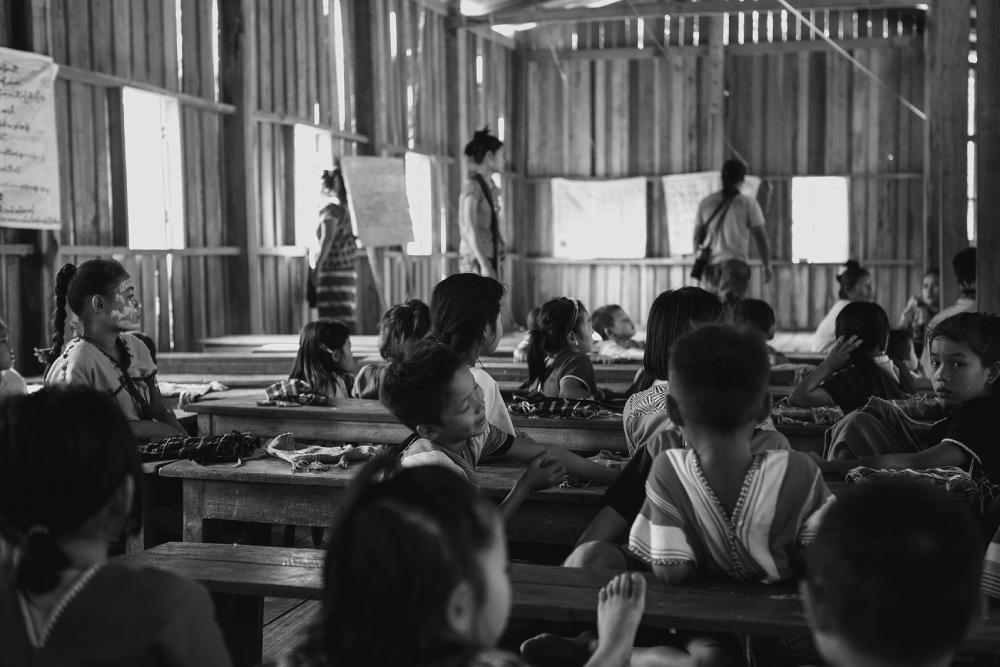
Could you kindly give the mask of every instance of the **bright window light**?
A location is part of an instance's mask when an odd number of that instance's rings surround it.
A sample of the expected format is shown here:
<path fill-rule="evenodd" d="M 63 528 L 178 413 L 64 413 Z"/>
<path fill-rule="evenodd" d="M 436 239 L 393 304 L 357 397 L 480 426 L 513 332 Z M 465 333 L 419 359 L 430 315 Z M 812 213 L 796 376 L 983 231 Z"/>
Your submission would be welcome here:
<path fill-rule="evenodd" d="M 407 152 L 404 157 L 407 199 L 413 228 L 414 241 L 407 243 L 407 253 L 412 256 L 426 256 L 432 254 L 432 231 L 436 216 L 433 203 L 433 165 L 430 156 L 412 152 Z"/>
<path fill-rule="evenodd" d="M 176 99 L 126 87 L 123 91 L 125 153 L 129 247 L 139 249 L 162 249 L 183 248 L 185 244 L 182 152 L 179 109 Z"/>
<path fill-rule="evenodd" d="M 346 67 L 345 62 L 345 38 L 341 0 L 334 0 L 333 8 L 334 36 L 333 34 L 335 61 L 335 71 L 338 107 L 338 128 L 346 131 L 347 115 Z"/>
<path fill-rule="evenodd" d="M 847 177 L 825 177 L 796 177 L 792 179 L 792 255 L 796 260 L 817 263 L 842 263 L 849 254 L 849 187 Z"/>
<path fill-rule="evenodd" d="M 294 179 L 295 245 L 307 248 L 310 264 L 314 266 L 320 250 L 317 229 L 320 218 L 320 211 L 329 201 L 321 192 L 321 176 L 323 171 L 333 169 L 334 161 L 331 136 L 328 132 L 306 125 L 297 124 L 294 128 Z"/>

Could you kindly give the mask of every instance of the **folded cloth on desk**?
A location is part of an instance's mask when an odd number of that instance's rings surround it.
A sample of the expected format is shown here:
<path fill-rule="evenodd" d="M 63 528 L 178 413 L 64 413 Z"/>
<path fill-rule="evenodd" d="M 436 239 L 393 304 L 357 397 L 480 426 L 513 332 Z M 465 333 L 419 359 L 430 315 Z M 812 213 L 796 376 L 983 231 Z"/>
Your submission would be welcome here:
<path fill-rule="evenodd" d="M 196 437 L 180 436 L 172 436 L 161 440 L 140 445 L 138 451 L 143 462 L 169 459 L 189 459 L 201 464 L 231 462 L 239 462 L 262 455 L 263 451 L 260 447 L 260 439 L 252 434 L 234 431 L 226 434 Z"/>
<path fill-rule="evenodd" d="M 379 453 L 383 447 L 374 445 L 360 445 L 356 446 L 348 444 L 335 446 L 299 446 L 290 432 L 274 437 L 265 447 L 267 454 L 284 460 L 291 465 L 293 472 L 322 472 L 328 470 L 331 465 L 347 469 L 350 463 L 367 461 Z"/>
<path fill-rule="evenodd" d="M 569 399 L 548 397 L 536 391 L 526 393 L 515 393 L 512 401 L 508 407 L 513 416 L 540 417 L 558 417 L 578 419 L 589 419 L 594 417 L 620 415 L 624 406 L 624 400 L 601 401 L 592 399 Z"/>
<path fill-rule="evenodd" d="M 962 499 L 973 502 L 978 504 L 981 494 L 980 487 L 972 476 L 961 468 L 953 466 L 915 470 L 916 469 L 876 469 L 868 467 L 860 466 L 849 471 L 845 477 L 848 482 L 857 483 L 878 479 L 893 478 L 918 481 L 941 487 L 949 493 Z"/>
<path fill-rule="evenodd" d="M 264 389 L 268 400 L 258 402 L 258 405 L 266 405 L 282 407 L 295 407 L 303 405 L 325 405 L 329 403 L 329 399 L 326 395 L 315 392 L 309 383 L 294 378 L 273 383 Z"/>
<path fill-rule="evenodd" d="M 217 381 L 213 381 L 206 383 L 175 383 L 161 380 L 158 383 L 161 395 L 165 397 L 179 396 L 178 407 L 183 410 L 187 406 L 209 393 L 227 391 L 229 388 L 225 385 Z"/>
<path fill-rule="evenodd" d="M 838 406 L 803 408 L 792 407 L 783 402 L 774 406 L 772 413 L 772 418 L 775 425 L 817 425 L 830 426 L 840 421 L 845 414 Z"/>

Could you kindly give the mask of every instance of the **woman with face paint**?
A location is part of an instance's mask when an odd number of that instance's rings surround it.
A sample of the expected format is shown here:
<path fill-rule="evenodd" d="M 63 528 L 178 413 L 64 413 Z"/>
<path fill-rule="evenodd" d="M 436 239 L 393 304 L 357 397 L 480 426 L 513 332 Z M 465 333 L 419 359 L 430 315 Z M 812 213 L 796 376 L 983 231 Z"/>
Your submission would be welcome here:
<path fill-rule="evenodd" d="M 78 267 L 70 263 L 65 264 L 57 275 L 54 292 L 52 348 L 47 351 L 45 384 L 85 384 L 113 397 L 129 423 L 133 436 L 139 441 L 153 441 L 185 433 L 172 411 L 164 405 L 156 380 L 156 366 L 146 345 L 131 332 L 140 327 L 142 308 L 134 295 L 135 287 L 123 266 L 115 260 L 88 260 Z M 64 342 L 68 307 L 79 320 L 80 335 Z"/>

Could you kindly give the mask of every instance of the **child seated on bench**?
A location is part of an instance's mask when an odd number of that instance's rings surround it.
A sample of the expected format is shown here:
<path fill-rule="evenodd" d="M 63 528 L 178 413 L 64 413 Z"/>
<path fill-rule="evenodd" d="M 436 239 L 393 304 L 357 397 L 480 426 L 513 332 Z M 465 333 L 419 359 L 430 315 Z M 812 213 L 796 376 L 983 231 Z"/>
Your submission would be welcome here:
<path fill-rule="evenodd" d="M 495 508 L 462 479 L 439 465 L 401 469 L 393 457 L 384 456 L 370 462 L 357 476 L 334 521 L 325 567 L 325 582 L 321 610 L 303 645 L 289 662 L 293 665 L 336 665 L 340 667 L 413 667 L 525 667 L 518 657 L 494 649 L 504 631 L 510 613 L 512 592 L 507 570 L 506 538 Z M 597 605 L 599 640 L 589 667 L 627 667 L 629 653 L 644 607 L 645 581 L 621 574 L 600 591 Z"/>
<path fill-rule="evenodd" d="M 402 359 L 393 362 L 384 372 L 380 400 L 397 419 L 418 435 L 400 453 L 403 466 L 440 465 L 453 469 L 474 484 L 478 484 L 476 470 L 481 459 L 490 456 L 505 456 L 527 464 L 525 472 L 500 507 L 506 517 L 533 492 L 556 484 L 567 474 L 606 485 L 615 479 L 617 471 L 591 462 L 561 447 L 545 448 L 529 439 L 510 435 L 488 422 L 482 391 L 465 363 L 447 346 L 425 339 L 413 345 Z"/>
<path fill-rule="evenodd" d="M 392 359 L 405 353 L 409 346 L 425 336 L 430 326 L 430 310 L 425 303 L 417 299 L 412 299 L 404 303 L 393 306 L 384 314 L 379 323 L 378 343 L 380 355 L 384 361 L 379 363 L 370 363 L 360 368 L 355 378 L 352 397 L 364 399 L 378 399 L 382 372 Z"/>
<path fill-rule="evenodd" d="M 305 324 L 300 333 L 298 350 L 289 379 L 307 383 L 314 393 L 324 395 L 330 398 L 345 398 L 350 397 L 354 382 L 353 374 L 357 367 L 351 350 L 350 329 L 346 324 L 337 321 L 319 320 Z"/>
<path fill-rule="evenodd" d="M 633 340 L 636 332 L 635 327 L 631 319 L 621 306 L 616 304 L 611 304 L 595 309 L 591 317 L 593 329 L 602 339 L 595 349 L 596 353 L 601 360 L 606 362 L 625 361 L 642 361 L 644 357 L 644 343 Z"/>
<path fill-rule="evenodd" d="M 946 667 L 958 647 L 981 621 L 983 608 L 978 589 L 983 549 L 981 533 L 970 511 L 938 489 L 923 483 L 881 480 L 860 484 L 842 493 L 824 518 L 807 557 L 807 573 L 800 587 L 817 648 L 830 667 L 873 665 L 884 667 Z"/>
<path fill-rule="evenodd" d="M 742 299 L 728 306 L 726 313 L 726 322 L 738 328 L 742 327 L 759 332 L 769 341 L 774 339 L 776 331 L 776 315 L 772 307 L 765 301 L 758 299 Z M 768 342 L 767 349 L 771 366 L 788 364 L 789 360 L 783 353 L 776 351 Z"/>
<path fill-rule="evenodd" d="M 546 302 L 541 308 L 536 328 L 532 330 L 528 356 L 528 379 L 521 388 L 537 391 L 549 397 L 578 399 L 603 398 L 603 393 L 597 386 L 592 362 L 589 356 L 593 344 L 591 320 L 588 311 L 579 300 L 562 297 L 557 297 Z"/>
<path fill-rule="evenodd" d="M 136 568 L 108 560 L 109 544 L 121 536 L 124 527 L 135 530 L 139 511 L 134 498 L 141 490 L 142 474 L 129 426 L 113 400 L 88 387 L 47 387 L 31 395 L 0 400 L 0 633 L 4 665 L 137 665 L 156 664 L 197 667 L 225 666 L 231 664 L 205 588 L 176 574 L 151 568 Z M 4 543 L 14 551 L 13 568 L 4 568 Z"/>

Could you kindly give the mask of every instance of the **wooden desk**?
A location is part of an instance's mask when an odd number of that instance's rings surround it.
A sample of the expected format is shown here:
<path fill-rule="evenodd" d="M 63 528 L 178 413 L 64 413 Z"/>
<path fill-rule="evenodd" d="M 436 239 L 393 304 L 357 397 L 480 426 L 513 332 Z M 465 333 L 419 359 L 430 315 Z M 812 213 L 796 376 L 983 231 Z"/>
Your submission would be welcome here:
<path fill-rule="evenodd" d="M 261 662 L 264 596 L 320 599 L 322 595 L 324 554 L 322 550 L 178 543 L 168 543 L 143 553 L 119 557 L 128 564 L 161 568 L 199 581 L 214 594 L 217 617 L 235 664 L 253 664 Z M 691 583 L 669 588 L 645 573 L 648 586 L 645 609 L 640 626 L 646 628 L 779 636 L 807 633 L 808 622 L 795 585 L 744 584 L 727 581 Z M 598 592 L 617 572 L 512 563 L 509 570 L 512 587 L 511 618 L 548 622 L 569 623 L 593 630 Z M 1000 621 L 988 616 L 983 627 L 963 646 L 967 650 L 988 654 L 1000 647 Z"/>
<path fill-rule="evenodd" d="M 187 409 L 198 414 L 199 434 L 224 434 L 233 430 L 250 431 L 262 436 L 275 436 L 289 431 L 299 440 L 323 440 L 352 442 L 399 443 L 412 432 L 400 423 L 378 401 L 355 399 L 337 400 L 334 406 L 307 406 L 290 408 L 257 406 L 251 399 L 220 399 L 191 404 Z M 626 448 L 621 417 L 599 417 L 588 420 L 514 417 L 514 427 L 541 444 L 562 446 L 575 451 L 594 452 L 604 449 L 624 452 Z"/>
<path fill-rule="evenodd" d="M 334 468 L 324 473 L 293 473 L 287 462 L 269 458 L 248 462 L 237 469 L 228 464 L 202 466 L 190 461 L 180 461 L 161 467 L 159 473 L 160 477 L 181 479 L 183 487 L 183 539 L 187 542 L 214 542 L 215 521 L 230 520 L 261 524 L 283 524 L 323 527 L 331 525 L 334 511 L 347 486 L 361 466 L 356 464 L 348 469 Z M 553 488 L 534 494 L 520 507 L 507 525 L 508 537 L 511 541 L 571 547 L 603 504 L 604 487 L 593 486 L 584 488 Z M 506 496 L 521 472 L 520 466 L 489 465 L 478 469 L 483 493 L 498 502 Z"/>

